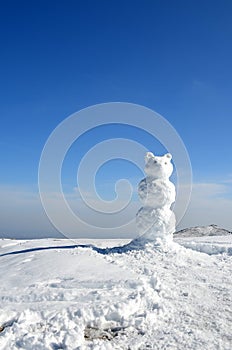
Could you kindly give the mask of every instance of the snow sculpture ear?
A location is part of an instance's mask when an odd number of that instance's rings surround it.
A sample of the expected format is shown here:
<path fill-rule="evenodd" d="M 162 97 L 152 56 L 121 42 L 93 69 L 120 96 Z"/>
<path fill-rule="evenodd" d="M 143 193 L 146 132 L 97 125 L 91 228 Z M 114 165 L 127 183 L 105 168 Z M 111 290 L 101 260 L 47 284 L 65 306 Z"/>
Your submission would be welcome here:
<path fill-rule="evenodd" d="M 145 163 L 146 163 L 150 160 L 148 159 L 154 158 L 154 154 L 151 152 L 147 152 L 145 156 Z"/>
<path fill-rule="evenodd" d="M 172 155 L 170 153 L 166 153 L 168 154 L 165 154 L 165 158 L 166 156 L 170 161 L 172 159 Z"/>

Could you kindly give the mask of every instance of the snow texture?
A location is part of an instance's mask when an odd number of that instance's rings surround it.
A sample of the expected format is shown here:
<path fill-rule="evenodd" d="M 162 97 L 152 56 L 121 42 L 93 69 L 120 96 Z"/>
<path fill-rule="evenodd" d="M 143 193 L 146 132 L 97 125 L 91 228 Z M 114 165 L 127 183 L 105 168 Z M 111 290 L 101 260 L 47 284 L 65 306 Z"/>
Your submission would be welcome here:
<path fill-rule="evenodd" d="M 136 223 L 139 236 L 143 239 L 162 242 L 163 241 L 172 241 L 172 237 L 175 230 L 175 216 L 171 209 L 171 205 L 175 202 L 175 186 L 169 179 L 173 171 L 173 166 L 171 162 L 172 157 L 169 153 L 162 156 L 156 156 L 152 153 L 148 152 L 145 157 L 145 172 L 147 176 L 139 183 L 138 190 L 138 194 L 143 206 L 138 212 L 136 216 Z"/>
<path fill-rule="evenodd" d="M 156 350 L 166 349 L 179 350 L 193 349 L 198 350 L 232 350 L 231 324 L 232 278 L 232 235 L 226 237 L 221 236 L 176 238 L 181 245 L 189 245 L 187 249 L 174 242 L 165 250 L 153 242 L 147 243 L 143 246 L 134 248 L 125 240 L 92 241 L 84 240 L 77 241 L 48 239 L 23 241 L 0 239 L 0 350 L 7 350 L 56 350 L 60 349 L 71 350 L 141 350 L 149 349 Z M 211 254 L 212 245 L 224 248 L 223 254 Z M 195 244 L 210 255 L 192 250 Z"/>

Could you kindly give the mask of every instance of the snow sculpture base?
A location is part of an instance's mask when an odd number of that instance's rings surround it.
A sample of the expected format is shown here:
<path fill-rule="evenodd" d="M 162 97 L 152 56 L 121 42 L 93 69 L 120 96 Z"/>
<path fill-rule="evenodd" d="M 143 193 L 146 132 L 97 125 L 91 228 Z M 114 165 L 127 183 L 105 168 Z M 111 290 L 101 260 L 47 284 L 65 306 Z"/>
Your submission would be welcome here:
<path fill-rule="evenodd" d="M 145 172 L 148 176 L 140 182 L 138 188 L 138 194 L 144 206 L 139 210 L 136 216 L 136 223 L 140 239 L 159 242 L 172 242 L 173 234 L 175 231 L 175 216 L 171 209 L 170 209 L 175 200 L 175 186 L 169 179 L 173 171 L 173 167 L 171 161 L 172 157 L 169 153 L 161 157 L 155 156 L 150 152 L 148 152 L 145 157 Z"/>
<path fill-rule="evenodd" d="M 142 207 L 137 214 L 137 226 L 140 236 L 149 240 L 155 240 L 156 238 L 160 238 L 169 241 L 173 239 L 173 234 L 175 231 L 175 215 L 170 209 L 166 208 L 162 208 L 154 209 L 150 207 Z"/>

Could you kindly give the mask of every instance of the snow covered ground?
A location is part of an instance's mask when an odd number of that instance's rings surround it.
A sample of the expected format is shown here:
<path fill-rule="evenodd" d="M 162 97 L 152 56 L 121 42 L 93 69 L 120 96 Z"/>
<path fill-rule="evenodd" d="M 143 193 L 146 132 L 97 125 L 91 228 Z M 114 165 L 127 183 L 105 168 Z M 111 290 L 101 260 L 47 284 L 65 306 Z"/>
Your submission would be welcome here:
<path fill-rule="evenodd" d="M 119 349 L 123 350 L 164 349 L 225 349 L 232 350 L 232 235 L 224 236 L 183 237 L 176 235 L 176 241 L 182 245 L 176 243 L 163 249 L 150 243 L 140 247 L 126 246 L 122 248 L 103 249 L 106 247 L 114 247 L 126 244 L 127 240 L 80 240 L 76 241 L 48 239 L 22 241 L 5 239 L 0 240 L 0 299 L 1 303 L 0 322 L 0 349 L 42 349 L 91 349 L 102 350 Z"/>

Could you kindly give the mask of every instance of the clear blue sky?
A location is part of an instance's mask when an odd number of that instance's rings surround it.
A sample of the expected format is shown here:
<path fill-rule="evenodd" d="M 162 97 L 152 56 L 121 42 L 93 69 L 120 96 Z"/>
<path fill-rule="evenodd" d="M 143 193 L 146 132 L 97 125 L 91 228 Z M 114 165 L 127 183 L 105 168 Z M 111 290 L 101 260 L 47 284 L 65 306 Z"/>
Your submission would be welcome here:
<path fill-rule="evenodd" d="M 0 114 L 1 118 L 0 139 L 1 150 L 0 155 L 0 184 L 2 189 L 26 188 L 36 192 L 38 164 L 41 151 L 46 140 L 52 131 L 64 118 L 82 108 L 102 102 L 119 101 L 137 103 L 153 109 L 165 117 L 176 129 L 182 138 L 188 150 L 192 162 L 194 181 L 216 185 L 231 181 L 232 174 L 231 157 L 232 103 L 232 4 L 231 0 L 213 1 L 169 1 L 143 0 L 88 1 L 13 1 L 1 3 L 0 22 L 1 53 L 0 58 Z M 231 199 L 229 188 L 224 197 Z M 8 229 L 3 225 L 2 231 Z"/>

